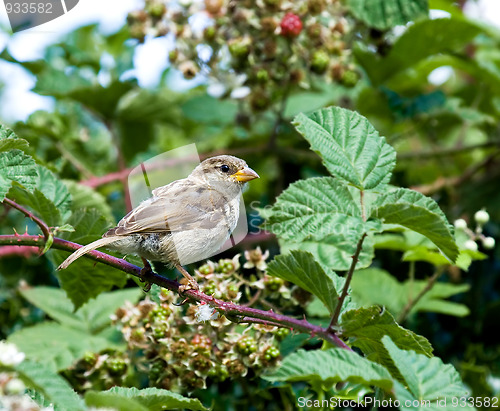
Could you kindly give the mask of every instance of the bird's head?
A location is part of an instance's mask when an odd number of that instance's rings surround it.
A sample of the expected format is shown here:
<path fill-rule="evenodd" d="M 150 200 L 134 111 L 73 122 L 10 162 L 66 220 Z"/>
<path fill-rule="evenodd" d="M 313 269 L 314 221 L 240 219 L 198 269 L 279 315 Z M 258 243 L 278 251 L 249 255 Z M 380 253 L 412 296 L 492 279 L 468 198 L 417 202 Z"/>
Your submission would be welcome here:
<path fill-rule="evenodd" d="M 239 158 L 228 155 L 222 155 L 220 156 L 212 157 L 205 160 L 195 168 L 191 175 L 193 177 L 202 178 L 206 180 L 210 183 L 224 183 L 226 182 L 240 186 L 249 181 L 260 177 L 259 175 L 247 165 L 245 161 Z"/>

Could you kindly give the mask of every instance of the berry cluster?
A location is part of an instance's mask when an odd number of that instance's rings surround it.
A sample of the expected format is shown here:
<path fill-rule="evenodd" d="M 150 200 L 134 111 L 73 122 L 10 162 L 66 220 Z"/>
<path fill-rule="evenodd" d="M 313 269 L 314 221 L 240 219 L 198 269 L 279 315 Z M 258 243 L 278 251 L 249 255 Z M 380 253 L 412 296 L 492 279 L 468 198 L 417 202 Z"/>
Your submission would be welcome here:
<path fill-rule="evenodd" d="M 106 390 L 117 385 L 124 385 L 125 379 L 129 370 L 129 360 L 125 354 L 115 350 L 106 350 L 99 353 L 94 353 L 88 352 L 78 361 L 69 368 L 63 371 L 63 375 L 77 391 L 82 392 L 90 389 L 101 390 Z"/>
<path fill-rule="evenodd" d="M 259 375 L 268 368 L 276 366 L 280 359 L 279 343 L 290 333 L 289 329 L 260 324 L 237 324 L 220 315 L 206 304 L 187 304 L 183 306 L 173 305 L 180 298 L 174 293 L 163 289 L 155 299 L 148 297 L 135 305 L 129 304 L 122 307 L 115 313 L 115 321 L 128 344 L 125 352 L 104 352 L 97 354 L 88 354 L 63 374 L 80 391 L 92 389 L 105 389 L 113 385 L 126 385 L 129 372 L 134 369 L 131 375 L 144 374 L 141 378 L 150 386 L 189 392 L 231 379 L 247 378 Z M 279 306 L 281 310 L 298 315 L 304 315 L 303 306 L 309 301 L 310 295 L 287 283 L 266 273 L 266 263 L 269 253 L 259 248 L 245 252 L 245 262 L 240 266 L 240 254 L 231 259 L 223 259 L 216 262 L 208 261 L 195 270 L 195 276 L 203 292 L 220 299 L 267 309 Z"/>
<path fill-rule="evenodd" d="M 334 81 L 349 87 L 355 85 L 359 77 L 351 62 L 350 44 L 352 36 L 345 9 L 339 0 L 304 0 L 293 2 L 282 0 L 216 0 L 192 1 L 146 0 L 144 9 L 130 13 L 128 20 L 132 36 L 144 41 L 146 34 L 157 36 L 174 33 L 176 48 L 170 52 L 170 62 L 181 70 L 186 78 L 191 78 L 201 72 L 209 78 L 210 84 L 208 92 L 216 97 L 229 97 L 242 99 L 245 107 L 257 112 L 268 109 L 282 101 L 293 87 L 312 88 L 317 80 Z"/>

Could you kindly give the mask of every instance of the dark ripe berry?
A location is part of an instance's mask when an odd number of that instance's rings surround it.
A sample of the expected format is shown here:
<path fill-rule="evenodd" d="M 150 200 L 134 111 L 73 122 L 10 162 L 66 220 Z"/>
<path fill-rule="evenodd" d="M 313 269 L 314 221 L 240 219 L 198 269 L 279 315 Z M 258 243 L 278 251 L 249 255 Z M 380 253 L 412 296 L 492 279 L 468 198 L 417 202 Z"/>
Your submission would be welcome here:
<path fill-rule="evenodd" d="M 289 12 L 283 18 L 280 24 L 281 30 L 281 34 L 282 36 L 291 38 L 296 37 L 301 33 L 302 29 L 302 23 L 300 19 L 296 14 Z"/>

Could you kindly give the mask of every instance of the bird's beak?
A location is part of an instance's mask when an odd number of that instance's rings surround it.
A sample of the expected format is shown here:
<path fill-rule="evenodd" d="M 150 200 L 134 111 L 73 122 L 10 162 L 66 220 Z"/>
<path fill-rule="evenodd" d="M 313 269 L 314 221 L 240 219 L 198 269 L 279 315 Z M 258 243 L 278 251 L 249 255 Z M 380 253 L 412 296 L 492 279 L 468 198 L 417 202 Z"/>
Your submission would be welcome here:
<path fill-rule="evenodd" d="M 254 179 L 259 178 L 259 176 L 255 171 L 250 168 L 246 166 L 244 168 L 233 174 L 237 181 L 242 182 L 246 182 Z"/>

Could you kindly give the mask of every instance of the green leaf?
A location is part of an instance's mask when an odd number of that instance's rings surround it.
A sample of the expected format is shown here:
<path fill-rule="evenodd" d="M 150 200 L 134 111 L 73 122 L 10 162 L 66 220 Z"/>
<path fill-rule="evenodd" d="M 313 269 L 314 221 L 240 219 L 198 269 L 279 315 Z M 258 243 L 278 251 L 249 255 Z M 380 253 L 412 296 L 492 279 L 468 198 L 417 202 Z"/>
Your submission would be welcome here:
<path fill-rule="evenodd" d="M 458 258 L 458 248 L 454 239 L 453 230 L 452 226 L 447 221 L 446 217 L 435 201 L 419 193 L 405 188 L 401 188 L 383 195 L 376 201 L 372 209 L 371 218 L 381 219 L 388 224 L 398 224 L 415 231 L 425 236 L 430 240 L 453 262 Z"/>
<path fill-rule="evenodd" d="M 224 125 L 233 124 L 238 111 L 238 106 L 236 102 L 228 100 L 219 100 L 206 94 L 198 95 L 187 101 L 181 106 L 182 114 L 187 118 L 197 123 L 219 125 Z"/>
<path fill-rule="evenodd" d="M 389 391 L 392 387 L 392 378 L 387 370 L 381 366 L 364 358 L 352 351 L 344 349 L 337 348 L 335 349 L 307 351 L 301 350 L 286 357 L 280 367 L 270 374 L 263 377 L 265 379 L 272 382 L 279 381 L 285 381 L 289 382 L 304 381 L 316 387 L 320 386 L 329 387 L 333 384 L 339 382 L 346 382 L 360 383 L 366 385 L 373 385 Z"/>
<path fill-rule="evenodd" d="M 36 184 L 37 172 L 35 162 L 32 157 L 25 155 L 21 150 L 12 150 L 8 152 L 0 152 L 0 201 L 3 201 L 14 181 L 20 184 L 29 190 L 33 190 Z"/>
<path fill-rule="evenodd" d="M 33 191 L 25 189 L 17 184 L 14 184 L 8 195 L 18 203 L 27 206 L 49 226 L 54 227 L 59 225 L 70 216 L 71 196 L 65 185 L 50 171 L 43 166 L 37 165 L 36 168 L 37 172 L 37 176 L 35 180 L 35 188 Z"/>
<path fill-rule="evenodd" d="M 111 208 L 106 201 L 106 198 L 101 194 L 90 187 L 78 183 L 72 180 L 64 180 L 64 184 L 67 186 L 72 198 L 72 210 L 75 211 L 82 209 L 96 209 L 108 222 L 115 222 Z"/>
<path fill-rule="evenodd" d="M 63 290 L 57 288 L 40 286 L 26 289 L 20 289 L 21 294 L 25 298 L 32 304 L 39 308 L 53 319 L 59 322 L 63 325 L 91 334 L 95 334 L 111 324 L 111 315 L 127 301 L 134 303 L 139 299 L 142 294 L 142 290 L 135 288 L 120 290 L 100 294 L 95 300 L 84 305 L 76 312 L 71 301 Z"/>
<path fill-rule="evenodd" d="M 67 220 L 71 214 L 71 206 L 72 200 L 70 192 L 65 185 L 56 175 L 46 168 L 42 166 L 37 166 L 38 178 L 36 184 L 37 189 L 43 193 L 47 199 L 51 201 L 60 212 L 62 217 L 63 221 Z"/>
<path fill-rule="evenodd" d="M 1 124 L 0 125 L 0 152 L 4 152 L 9 151 L 14 149 L 18 149 L 23 151 L 27 149 L 29 145 L 27 141 L 23 139 L 17 137 L 15 133 L 10 129 Z"/>
<path fill-rule="evenodd" d="M 319 110 L 309 115 L 300 114 L 294 118 L 294 124 L 299 131 L 311 145 L 311 149 L 318 153 L 322 159 L 324 164 L 331 174 L 356 187 L 361 190 L 372 189 L 389 181 L 396 162 L 396 152 L 375 129 L 366 118 L 356 112 L 337 107 L 332 107 Z"/>
<path fill-rule="evenodd" d="M 115 345 L 107 339 L 101 336 L 97 336 L 89 335 L 87 331 L 82 331 L 72 328 L 51 321 L 47 321 L 30 327 L 23 328 L 13 333 L 8 337 L 8 341 L 14 343 L 20 350 L 26 354 L 27 359 L 43 365 L 53 371 L 60 371 L 70 366 L 77 360 L 84 356 L 85 352 L 97 352 Z"/>
<path fill-rule="evenodd" d="M 64 270 L 58 271 L 57 275 L 63 288 L 73 303 L 76 310 L 90 299 L 96 297 L 102 292 L 110 291 L 114 287 L 122 288 L 125 284 L 127 280 L 127 274 L 119 270 L 103 264 L 99 264 L 89 259 L 83 257 Z M 109 222 L 95 210 L 91 210 L 86 213 L 82 212 L 78 214 L 74 213 L 68 221 L 75 229 L 75 232 L 69 233 L 61 233 L 61 238 L 81 244 L 87 244 L 99 238 L 109 227 Z M 57 267 L 69 254 L 65 252 L 53 250 L 48 255 Z"/>
<path fill-rule="evenodd" d="M 148 123 L 157 122 L 167 122 L 171 123 L 177 121 L 181 114 L 178 106 L 177 95 L 170 90 L 166 93 L 154 92 L 150 90 L 140 89 L 133 89 L 123 96 L 119 102 L 116 113 L 116 118 L 130 122 Z"/>
<path fill-rule="evenodd" d="M 202 411 L 208 410 L 198 399 L 185 397 L 181 395 L 164 389 L 152 388 L 148 388 L 140 390 L 136 388 L 114 387 L 109 390 L 100 392 L 94 391 L 90 391 L 85 394 L 85 401 L 88 406 L 99 407 L 111 407 L 119 411 L 159 411 L 167 409 L 187 409 L 195 411 L 199 410 Z"/>
<path fill-rule="evenodd" d="M 308 291 L 319 298 L 332 314 L 335 310 L 341 290 L 336 290 L 336 285 L 341 283 L 340 278 L 333 271 L 329 270 L 326 273 L 321 266 L 314 259 L 313 255 L 307 252 L 301 251 L 291 251 L 289 255 L 278 255 L 268 266 L 267 271 L 269 275 L 275 276 L 291 282 Z M 334 282 L 333 277 L 337 277 Z"/>
<path fill-rule="evenodd" d="M 340 180 L 330 177 L 323 177 L 300 180 L 292 184 L 279 196 L 271 209 L 266 209 L 264 213 L 266 218 L 265 229 L 276 234 L 280 240 L 280 244 L 283 252 L 293 249 L 299 249 L 311 252 L 314 256 L 323 266 L 336 270 L 346 270 L 350 267 L 357 243 L 365 230 L 368 230 L 361 217 L 361 211 L 350 190 Z M 365 267 L 370 264 L 373 257 L 373 251 L 370 239 L 366 239 L 358 267 Z"/>
<path fill-rule="evenodd" d="M 353 229 L 358 236 L 363 231 L 356 227 L 362 225 L 361 212 L 347 187 L 337 179 L 330 177 L 320 177 L 301 180 L 293 183 L 281 194 L 277 198 L 276 202 L 270 210 L 266 210 L 267 220 L 265 226 L 266 230 L 273 232 L 283 239 L 293 240 L 298 242 L 312 235 L 316 235 L 320 233 L 341 235 Z"/>
<path fill-rule="evenodd" d="M 407 0 L 403 1 L 395 0 L 348 0 L 347 5 L 354 16 L 365 23 L 369 26 L 381 30 L 387 30 L 399 25 L 403 25 L 420 17 L 428 16 L 428 0 Z"/>
<path fill-rule="evenodd" d="M 363 67 L 371 81 L 376 85 L 384 84 L 403 71 L 411 68 L 418 63 L 433 56 L 448 55 L 455 55 L 467 46 L 483 29 L 476 23 L 470 20 L 461 18 L 443 18 L 419 21 L 409 27 L 395 42 L 388 55 L 381 59 L 378 54 L 359 45 L 353 50 L 357 60 Z"/>
<path fill-rule="evenodd" d="M 352 338 L 352 344 L 363 351 L 367 358 L 380 364 L 387 368 L 395 378 L 399 378 L 396 367 L 382 343 L 382 337 L 388 335 L 395 341 L 398 346 L 411 349 L 428 356 L 432 356 L 432 347 L 427 339 L 412 332 L 398 325 L 391 314 L 386 310 L 381 309 L 380 307 L 375 306 L 373 307 L 356 309 L 343 313 L 340 324 L 343 336 Z"/>
<path fill-rule="evenodd" d="M 85 407 L 82 400 L 71 387 L 67 381 L 51 369 L 40 363 L 27 360 L 24 361 L 14 367 L 20 377 L 27 386 L 34 389 L 43 395 L 45 400 L 49 400 L 57 408 L 64 410 L 83 410 Z"/>
<path fill-rule="evenodd" d="M 298 243 L 291 240 L 279 240 L 280 249 L 283 254 L 295 249 L 306 251 L 311 253 L 320 264 L 327 269 L 332 269 L 341 271 L 345 271 L 349 269 L 352 262 L 352 255 L 354 254 L 359 237 L 353 233 L 348 233 L 348 237 L 344 237 L 334 234 L 322 236 L 318 233 L 317 235 L 312 235 Z M 369 266 L 374 258 L 374 254 L 372 237 L 369 236 L 364 239 L 363 245 L 356 268 L 361 269 Z"/>
<path fill-rule="evenodd" d="M 421 409 L 432 409 L 436 410 L 444 408 L 438 406 L 437 401 L 445 399 L 448 406 L 446 409 L 452 409 L 452 397 L 460 398 L 468 395 L 457 371 L 450 365 L 445 365 L 439 358 L 435 357 L 430 358 L 411 350 L 409 351 L 401 349 L 393 342 L 389 336 L 385 336 L 381 341 L 402 376 L 411 396 L 411 400 L 426 401 L 431 401 L 430 406 L 422 406 Z M 402 387 L 398 387 L 395 394 L 399 397 L 402 393 L 401 391 Z"/>
<path fill-rule="evenodd" d="M 423 280 L 412 281 L 408 280 L 403 283 L 399 282 L 385 270 L 373 268 L 357 271 L 354 276 L 351 284 L 352 288 L 352 298 L 358 305 L 369 306 L 376 304 L 383 306 L 397 317 L 407 305 L 410 298 L 415 298 L 427 285 L 427 281 Z M 411 310 L 409 314 L 415 313 L 421 311 L 431 312 L 462 317 L 469 314 L 469 310 L 465 305 L 445 300 L 447 298 L 468 291 L 470 286 L 466 284 L 453 284 L 437 282 L 420 300 Z"/>
<path fill-rule="evenodd" d="M 33 210 L 34 214 L 39 217 L 50 227 L 56 226 L 62 223 L 62 220 L 60 212 L 52 202 L 37 188 L 36 188 L 31 192 L 18 185 L 15 183 L 7 195 L 17 203 L 26 206 L 32 210 Z"/>

